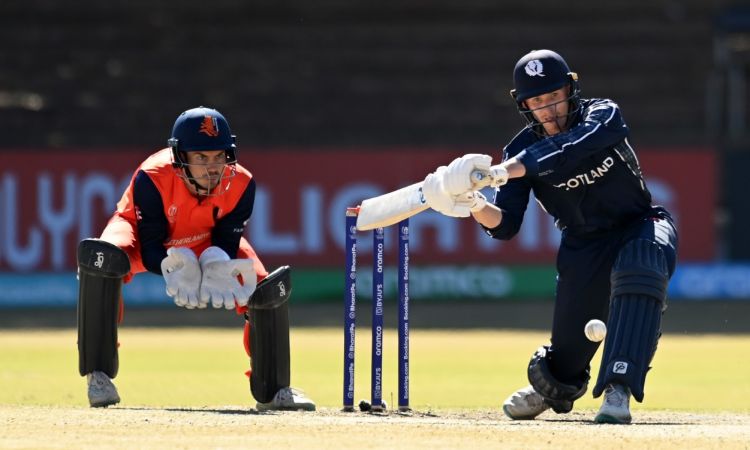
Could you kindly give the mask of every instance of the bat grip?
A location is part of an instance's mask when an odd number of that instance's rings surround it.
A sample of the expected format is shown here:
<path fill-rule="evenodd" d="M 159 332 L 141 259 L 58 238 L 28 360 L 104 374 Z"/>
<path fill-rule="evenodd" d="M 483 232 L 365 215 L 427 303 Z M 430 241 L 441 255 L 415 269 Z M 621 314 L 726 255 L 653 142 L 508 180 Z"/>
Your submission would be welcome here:
<path fill-rule="evenodd" d="M 472 185 L 473 189 L 481 189 L 490 185 L 492 181 L 491 177 L 490 172 L 481 170 L 474 170 L 471 174 L 471 178 L 473 186 Z"/>
<path fill-rule="evenodd" d="M 492 175 L 492 171 L 481 170 L 477 169 L 471 173 L 472 186 L 474 190 L 482 189 L 483 188 L 492 185 L 494 181 Z M 491 169 L 497 169 L 503 167 L 500 165 L 492 166 Z"/>

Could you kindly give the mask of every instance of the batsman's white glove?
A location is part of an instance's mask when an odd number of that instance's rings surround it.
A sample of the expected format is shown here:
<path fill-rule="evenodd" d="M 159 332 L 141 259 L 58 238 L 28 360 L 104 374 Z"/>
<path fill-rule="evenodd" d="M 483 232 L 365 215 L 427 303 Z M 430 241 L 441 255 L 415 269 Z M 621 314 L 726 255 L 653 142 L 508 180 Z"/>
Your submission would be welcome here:
<path fill-rule="evenodd" d="M 456 196 L 452 195 L 445 191 L 444 186 L 444 174 L 447 169 L 447 166 L 441 166 L 433 173 L 428 174 L 423 183 L 422 192 L 428 206 L 434 210 L 450 217 L 467 217 L 471 214 L 466 202 L 458 204 L 456 201 Z"/>
<path fill-rule="evenodd" d="M 493 188 L 498 188 L 508 183 L 509 177 L 509 173 L 505 167 L 499 166 L 493 166 L 490 168 L 489 175 L 492 181 L 491 180 L 490 186 Z"/>
<path fill-rule="evenodd" d="M 473 185 L 479 180 L 472 179 L 472 173 L 477 170 L 487 174 L 491 180 L 490 186 L 496 188 L 507 183 L 508 179 L 508 173 L 506 169 L 502 167 L 491 167 L 492 160 L 491 156 L 480 154 L 467 154 L 457 158 L 450 163 L 443 175 L 444 190 L 452 195 L 460 195 L 477 188 Z"/>
<path fill-rule="evenodd" d="M 207 303 L 200 304 L 199 299 L 199 293 L 201 278 L 201 271 L 198 260 L 192 249 L 181 247 L 170 247 L 167 251 L 167 256 L 161 261 L 161 269 L 166 285 L 166 294 L 173 298 L 176 305 L 190 309 L 197 308 L 205 308 Z"/>
<path fill-rule="evenodd" d="M 487 201 L 485 196 L 479 191 L 469 191 L 455 197 L 455 202 L 458 207 L 463 207 L 468 208 L 470 213 L 475 213 L 483 209 L 487 205 Z"/>
<path fill-rule="evenodd" d="M 206 303 L 210 300 L 214 308 L 234 309 L 235 305 L 246 306 L 256 287 L 257 280 L 252 259 L 231 259 L 221 248 L 213 246 L 203 251 L 199 259 L 202 275 L 200 290 L 200 301 Z M 239 282 L 238 275 L 242 276 L 243 284 Z"/>

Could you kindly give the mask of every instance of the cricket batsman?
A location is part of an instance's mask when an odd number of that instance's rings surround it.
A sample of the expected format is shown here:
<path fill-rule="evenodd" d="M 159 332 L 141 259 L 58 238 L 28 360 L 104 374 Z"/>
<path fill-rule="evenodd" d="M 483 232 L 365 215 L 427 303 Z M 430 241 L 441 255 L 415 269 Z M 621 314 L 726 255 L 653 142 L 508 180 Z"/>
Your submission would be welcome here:
<path fill-rule="evenodd" d="M 669 211 L 654 205 L 629 138 L 629 130 L 616 103 L 609 99 L 581 99 L 578 78 L 558 52 L 538 49 L 523 56 L 514 67 L 512 96 L 527 124 L 505 147 L 503 161 L 496 170 L 491 170 L 491 156 L 468 154 L 426 176 L 422 193 L 430 207 L 450 217 L 473 217 L 494 239 L 509 240 L 519 231 L 531 192 L 562 232 L 557 258 L 557 284 L 550 344 L 541 346 L 532 356 L 527 368 L 530 385 L 513 393 L 503 404 L 504 413 L 513 420 L 533 419 L 550 408 L 557 413 L 568 413 L 588 388 L 590 362 L 601 343 L 589 341 L 584 334 L 585 323 L 596 318 L 608 324 L 603 355 L 593 393 L 595 398 L 605 394 L 594 422 L 625 424 L 631 422 L 630 396 L 642 403 L 646 375 L 657 348 L 669 280 L 675 269 L 678 235 Z M 475 170 L 489 171 L 497 189 L 492 202 L 472 189 L 471 173 Z"/>
<path fill-rule="evenodd" d="M 167 147 L 146 158 L 136 170 L 114 213 L 99 239 L 83 239 L 77 251 L 79 288 L 78 313 L 79 373 L 87 378 L 89 403 L 93 408 L 117 404 L 121 400 L 112 381 L 116 376 L 119 367 L 117 328 L 123 317 L 122 283 L 128 283 L 135 274 L 148 271 L 164 278 L 167 293 L 179 307 L 201 309 L 208 307 L 233 309 L 245 318 L 244 341 L 246 351 L 250 358 L 250 386 L 258 410 L 315 410 L 315 404 L 300 391 L 290 388 L 290 366 L 288 300 L 291 290 L 289 266 L 284 266 L 269 274 L 251 246 L 242 235 L 253 209 L 256 187 L 254 176 L 237 162 L 236 140 L 225 117 L 215 109 L 200 107 L 184 111 L 175 121 Z"/>

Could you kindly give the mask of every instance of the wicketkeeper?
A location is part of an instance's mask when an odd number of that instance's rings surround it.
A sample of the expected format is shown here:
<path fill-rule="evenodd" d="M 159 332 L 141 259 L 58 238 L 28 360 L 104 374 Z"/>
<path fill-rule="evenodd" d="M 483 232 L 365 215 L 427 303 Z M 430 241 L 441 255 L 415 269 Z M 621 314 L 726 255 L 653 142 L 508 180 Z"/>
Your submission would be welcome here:
<path fill-rule="evenodd" d="M 87 377 L 89 404 L 96 408 L 118 403 L 120 398 L 112 380 L 118 373 L 118 349 L 117 328 L 123 317 L 122 285 L 138 273 L 148 271 L 164 277 L 167 294 L 173 298 L 176 305 L 190 309 L 202 309 L 208 307 L 232 309 L 245 317 L 244 342 L 250 361 L 250 386 L 258 410 L 281 409 L 315 410 L 315 404 L 300 391 L 290 388 L 289 326 L 287 301 L 291 292 L 289 266 L 281 267 L 269 275 L 254 250 L 242 235 L 253 208 L 256 184 L 252 174 L 238 163 L 235 139 L 224 116 L 215 109 L 199 107 L 184 112 L 176 119 L 167 147 L 152 155 L 139 165 L 100 238 L 82 240 L 77 249 L 79 278 L 78 329 L 79 372 Z"/>
<path fill-rule="evenodd" d="M 530 385 L 515 392 L 503 404 L 504 413 L 513 419 L 532 419 L 551 407 L 557 414 L 570 412 L 576 399 L 585 394 L 589 379 L 589 364 L 600 343 L 587 340 L 583 328 L 590 319 L 606 321 L 608 330 L 594 396 L 604 395 L 604 401 L 594 420 L 601 423 L 630 423 L 629 397 L 643 401 L 645 377 L 659 341 L 662 312 L 666 309 L 667 285 L 676 265 L 677 235 L 671 215 L 662 207 L 654 206 L 633 148 L 628 140 L 629 130 L 616 103 L 608 99 L 580 99 L 578 78 L 559 54 L 549 50 L 537 50 L 524 55 L 515 66 L 512 95 L 527 124 L 504 149 L 504 162 L 490 174 L 498 188 L 491 203 L 472 189 L 472 170 L 490 171 L 491 157 L 486 155 L 464 155 L 426 177 L 422 191 L 430 207 L 450 217 L 472 217 L 483 226 L 488 236 L 503 240 L 511 239 L 519 230 L 531 193 L 563 232 L 557 259 L 557 285 L 550 345 L 540 347 L 532 357 L 527 369 Z"/>

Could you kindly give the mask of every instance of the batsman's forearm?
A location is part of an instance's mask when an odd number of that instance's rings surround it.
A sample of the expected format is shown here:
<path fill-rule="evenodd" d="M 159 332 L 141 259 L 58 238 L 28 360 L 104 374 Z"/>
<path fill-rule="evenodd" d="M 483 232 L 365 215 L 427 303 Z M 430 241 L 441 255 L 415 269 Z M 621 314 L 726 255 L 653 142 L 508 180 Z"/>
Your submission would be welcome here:
<path fill-rule="evenodd" d="M 498 207 L 491 203 L 487 203 L 485 207 L 479 211 L 471 214 L 477 222 L 488 228 L 495 228 L 499 226 L 502 220 L 502 211 Z"/>
<path fill-rule="evenodd" d="M 508 160 L 503 164 L 508 172 L 510 179 L 523 177 L 526 173 L 526 167 L 519 160 L 514 157 Z"/>

